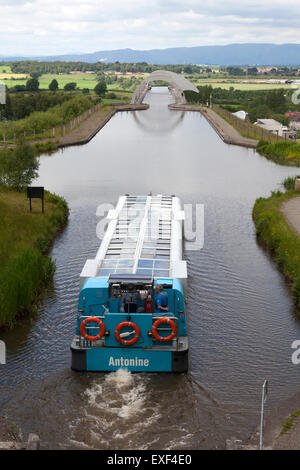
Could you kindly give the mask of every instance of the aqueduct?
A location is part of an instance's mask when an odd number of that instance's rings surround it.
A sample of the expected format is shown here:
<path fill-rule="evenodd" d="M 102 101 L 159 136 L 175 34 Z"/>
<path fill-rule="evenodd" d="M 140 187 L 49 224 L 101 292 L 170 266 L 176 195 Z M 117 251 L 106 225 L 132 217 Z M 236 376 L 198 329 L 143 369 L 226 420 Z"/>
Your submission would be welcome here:
<path fill-rule="evenodd" d="M 133 96 L 131 103 L 134 104 L 141 104 L 149 88 L 149 83 L 156 81 L 162 81 L 166 82 L 170 85 L 172 93 L 174 94 L 177 103 L 183 104 L 186 102 L 184 94 L 184 91 L 189 90 L 194 91 L 198 93 L 198 89 L 188 80 L 182 76 L 173 72 L 169 71 L 162 70 L 158 70 L 151 73 L 137 88 Z"/>

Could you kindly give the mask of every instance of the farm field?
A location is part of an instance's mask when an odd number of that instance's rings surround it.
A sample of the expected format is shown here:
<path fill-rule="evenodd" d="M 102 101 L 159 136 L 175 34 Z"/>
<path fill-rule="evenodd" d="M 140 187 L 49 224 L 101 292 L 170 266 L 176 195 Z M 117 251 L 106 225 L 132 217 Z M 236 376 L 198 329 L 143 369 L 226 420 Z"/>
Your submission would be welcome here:
<path fill-rule="evenodd" d="M 96 78 L 96 74 L 85 75 L 79 74 L 69 75 L 71 74 L 65 74 L 61 75 L 57 74 L 48 74 L 46 75 L 42 75 L 39 79 L 41 89 L 48 89 L 49 85 L 53 79 L 57 80 L 59 84 L 59 88 L 63 89 L 66 84 L 70 82 L 76 82 L 79 88 L 86 88 L 93 89 L 97 83 Z M 11 76 L 8 72 L 7 74 L 0 74 L 0 79 L 4 80 L 6 85 L 9 87 L 12 87 L 16 85 L 25 85 L 28 78 L 26 75 L 18 74 L 13 74 L 13 81 Z M 1 65 L 0 70 L 1 72 Z"/>
<path fill-rule="evenodd" d="M 283 84 L 279 84 L 257 83 L 241 83 L 234 81 L 230 82 L 219 82 L 215 80 L 198 80 L 200 81 L 194 82 L 196 86 L 205 86 L 210 85 L 214 88 L 222 88 L 228 90 L 232 87 L 238 90 L 246 91 L 269 90 L 280 89 L 278 88 L 290 89 L 292 85 Z"/>
<path fill-rule="evenodd" d="M 219 78 L 220 79 L 192 79 L 192 82 L 197 86 L 201 86 L 210 85 L 214 88 L 220 87 L 227 90 L 233 87 L 238 90 L 250 91 L 254 90 L 269 90 L 281 88 L 290 89 L 292 85 L 282 84 L 278 84 L 262 83 L 258 80 L 252 80 L 252 83 L 242 83 L 242 80 L 234 79 L 223 80 Z M 39 79 L 41 89 L 48 89 L 49 85 L 53 79 L 57 80 L 59 85 L 59 89 L 63 89 L 66 84 L 70 82 L 76 82 L 79 89 L 87 88 L 93 90 L 97 82 L 97 76 L 95 73 L 89 74 L 44 74 Z M 9 88 L 18 85 L 25 85 L 29 77 L 25 74 L 12 74 L 9 66 L 2 65 L 4 66 L 0 66 L 0 78 Z M 112 84 L 107 85 L 108 90 L 118 90 L 123 91 L 120 82 L 117 81 Z M 145 78 L 148 74 L 138 74 L 134 75 L 129 75 L 124 78 L 129 79 L 134 76 L 140 78 Z M 187 79 L 191 78 L 187 75 L 185 75 Z"/>
<path fill-rule="evenodd" d="M 70 82 L 77 82 L 77 87 L 81 89 L 86 88 L 93 90 L 97 82 L 97 78 L 96 74 L 79 74 L 48 74 L 42 75 L 39 79 L 41 89 L 48 89 L 49 85 L 53 79 L 57 80 L 59 85 L 59 89 L 63 89 L 66 84 Z M 6 85 L 10 88 L 16 85 L 25 85 L 29 77 L 27 75 L 19 74 L 12 74 L 8 72 L 2 73 L 3 68 L 0 65 L 0 79 L 4 81 Z M 119 83 L 117 82 L 108 85 L 108 89 L 122 89 Z M 127 76 L 123 78 L 129 79 L 132 76 Z"/>

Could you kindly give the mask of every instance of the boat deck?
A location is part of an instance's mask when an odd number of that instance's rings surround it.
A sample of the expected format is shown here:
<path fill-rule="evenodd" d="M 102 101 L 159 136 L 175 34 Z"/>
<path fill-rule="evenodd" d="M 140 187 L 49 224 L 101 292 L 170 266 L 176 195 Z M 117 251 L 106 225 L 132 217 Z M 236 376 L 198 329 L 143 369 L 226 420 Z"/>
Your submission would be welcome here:
<path fill-rule="evenodd" d="M 116 208 L 109 211 L 107 218 L 108 226 L 95 260 L 88 260 L 81 274 L 82 280 L 91 277 L 108 277 L 112 274 L 135 274 L 152 278 L 165 278 L 176 277 L 184 280 L 187 276 L 186 262 L 182 260 L 182 237 L 184 214 L 181 208 L 179 199 L 175 196 L 155 195 L 141 196 L 127 195 L 120 197 Z"/>

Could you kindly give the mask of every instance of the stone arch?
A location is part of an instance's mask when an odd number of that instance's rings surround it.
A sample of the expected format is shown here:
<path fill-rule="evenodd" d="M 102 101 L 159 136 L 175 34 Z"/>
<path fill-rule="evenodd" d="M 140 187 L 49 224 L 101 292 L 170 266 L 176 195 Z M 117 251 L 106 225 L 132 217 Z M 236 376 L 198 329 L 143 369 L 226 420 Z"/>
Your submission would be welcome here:
<path fill-rule="evenodd" d="M 158 70 L 151 73 L 136 89 L 131 102 L 133 104 L 141 104 L 149 88 L 149 84 L 154 81 L 164 81 L 168 83 L 172 88 L 173 93 L 176 99 L 176 102 L 181 104 L 186 102 L 183 91 L 189 90 L 194 91 L 198 93 L 197 87 L 184 77 L 180 75 L 170 71 Z"/>

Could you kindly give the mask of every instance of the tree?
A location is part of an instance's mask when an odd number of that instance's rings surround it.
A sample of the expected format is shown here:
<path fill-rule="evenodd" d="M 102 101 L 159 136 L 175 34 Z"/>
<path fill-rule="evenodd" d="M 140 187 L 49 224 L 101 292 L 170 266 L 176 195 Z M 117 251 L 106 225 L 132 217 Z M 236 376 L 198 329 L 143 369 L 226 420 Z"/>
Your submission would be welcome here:
<path fill-rule="evenodd" d="M 95 86 L 94 90 L 97 95 L 100 96 L 104 96 L 107 90 L 107 86 L 105 82 L 105 81 L 101 80 L 103 81 L 99 81 L 99 83 Z"/>
<path fill-rule="evenodd" d="M 26 87 L 27 91 L 31 91 L 34 92 L 38 91 L 39 87 L 39 83 L 38 79 L 34 78 L 27 80 Z"/>
<path fill-rule="evenodd" d="M 53 79 L 49 85 L 49 89 L 52 91 L 54 91 L 54 92 L 58 90 L 59 86 L 57 80 L 55 79 Z"/>
<path fill-rule="evenodd" d="M 188 65 L 184 67 L 184 72 L 188 74 L 192 74 L 193 72 L 193 70 L 191 66 L 189 65 Z"/>
<path fill-rule="evenodd" d="M 77 85 L 77 83 L 75 82 L 71 82 L 67 83 L 64 87 L 64 90 L 67 91 L 74 91 L 76 89 Z"/>
<path fill-rule="evenodd" d="M 30 74 L 31 78 L 36 79 L 40 78 L 42 74 L 40 71 L 32 71 Z"/>
<path fill-rule="evenodd" d="M 12 88 L 10 88 L 10 91 L 15 92 L 25 92 L 26 90 L 26 86 L 24 85 L 16 85 Z"/>
<path fill-rule="evenodd" d="M 20 141 L 14 150 L 7 150 L 0 153 L 0 182 L 10 187 L 21 190 L 30 185 L 33 179 L 37 178 L 38 175 L 39 163 L 33 147 L 24 141 Z"/>

